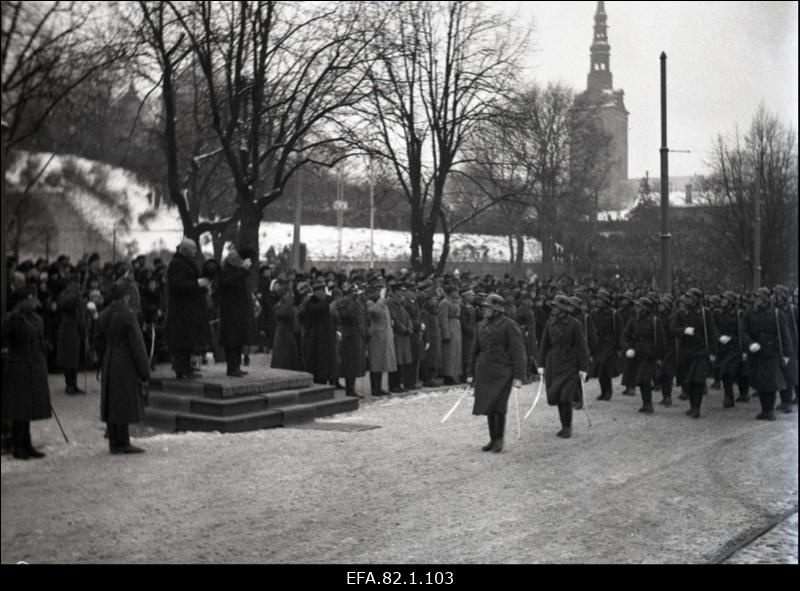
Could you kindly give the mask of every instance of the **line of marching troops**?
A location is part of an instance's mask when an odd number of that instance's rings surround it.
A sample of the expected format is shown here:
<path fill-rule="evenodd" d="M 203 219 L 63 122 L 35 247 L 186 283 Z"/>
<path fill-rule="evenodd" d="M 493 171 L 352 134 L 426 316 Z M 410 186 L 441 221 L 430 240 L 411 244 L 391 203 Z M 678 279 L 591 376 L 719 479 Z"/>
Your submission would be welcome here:
<path fill-rule="evenodd" d="M 493 442 L 499 440 L 511 383 L 545 379 L 549 404 L 558 405 L 563 437 L 570 437 L 572 410 L 584 404 L 579 380 L 598 378 L 601 401 L 612 399 L 612 379 L 621 374 L 626 396 L 641 390 L 641 413 L 654 413 L 653 391 L 661 391 L 661 405 L 671 406 L 673 387 L 690 403 L 686 414 L 698 418 L 709 374 L 723 387 L 725 408 L 749 400 L 750 389 L 756 392 L 762 406 L 758 419 L 775 420 L 775 400 L 780 393 L 779 411 L 789 412 L 797 397 L 797 294 L 782 286 L 739 295 L 730 291 L 710 297 L 693 287 L 677 298 L 647 290 L 617 293 L 571 282 L 535 281 L 506 277 L 400 273 L 356 269 L 348 274 L 312 270 L 308 275 L 262 268 L 258 298 L 249 286 L 250 258 L 233 251 L 223 260 L 198 264 L 196 243 L 184 239 L 169 264 L 158 269 L 163 284 L 149 274 L 136 286 L 130 265 L 119 265 L 105 289 L 105 307 L 92 306 L 92 297 L 79 291 L 80 284 L 93 287 L 95 282 L 64 273 L 64 292 L 83 302 L 93 323 L 92 343 L 100 346 L 102 417 L 108 423 L 111 453 L 138 453 L 130 443 L 126 425 L 141 418 L 141 384 L 148 381 L 155 343 L 142 328 L 161 320 L 163 348 L 168 348 L 177 378 L 191 380 L 201 375 L 190 356 L 214 346 L 224 350 L 228 376 L 245 376 L 241 366 L 244 347 L 261 344 L 271 353 L 271 367 L 308 371 L 317 383 L 337 384 L 344 379 L 345 395 L 360 397 L 355 388 L 356 379 L 369 374 L 371 396 L 385 396 L 419 388 L 476 381 L 474 414 L 487 414 Z M 14 423 L 14 447 L 18 456 L 39 457 L 30 443 L 29 421 L 50 416 L 44 324 L 36 311 L 41 292 L 33 282 L 22 283 L 10 295 L 14 306 L 4 327 L 3 421 Z M 65 373 L 68 393 L 78 390 L 74 372 Z M 42 373 L 46 379 L 26 377 Z"/>

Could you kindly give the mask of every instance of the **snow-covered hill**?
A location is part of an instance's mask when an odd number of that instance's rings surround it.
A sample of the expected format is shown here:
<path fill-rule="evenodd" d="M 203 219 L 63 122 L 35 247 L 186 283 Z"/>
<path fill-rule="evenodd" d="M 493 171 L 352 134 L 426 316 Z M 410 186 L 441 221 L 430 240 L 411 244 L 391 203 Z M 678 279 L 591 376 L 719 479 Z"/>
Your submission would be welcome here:
<path fill-rule="evenodd" d="M 77 157 L 39 153 L 31 156 L 38 169 L 45 168 L 33 190 L 65 192 L 69 201 L 80 213 L 87 223 L 110 241 L 116 229 L 117 245 L 128 247 L 132 252 L 145 254 L 165 249 L 172 252 L 182 236 L 182 229 L 177 210 L 163 207 L 154 210 L 149 198 L 152 189 L 139 183 L 129 171 Z M 451 238 L 450 261 L 470 261 L 507 262 L 509 257 L 508 237 L 477 234 L 453 234 Z M 301 228 L 301 241 L 307 245 L 307 256 L 314 261 L 336 260 L 338 248 L 338 229 L 334 226 L 306 225 Z M 410 235 L 406 232 L 375 229 L 374 234 L 374 256 L 377 261 L 407 260 L 410 253 Z M 342 233 L 342 261 L 364 261 L 370 258 L 370 229 L 344 227 Z M 293 243 L 293 224 L 262 221 L 260 229 L 260 246 L 262 254 L 272 246 L 277 253 Z M 32 167 L 26 154 L 14 162 L 6 175 L 11 190 L 21 190 L 24 184 L 23 169 Z M 541 259 L 540 243 L 529 237 L 526 241 L 525 262 L 535 262 Z M 212 251 L 211 240 L 203 240 L 202 249 L 209 255 Z M 437 233 L 435 240 L 437 254 L 441 247 L 443 236 Z M 73 181 L 80 175 L 80 182 Z"/>

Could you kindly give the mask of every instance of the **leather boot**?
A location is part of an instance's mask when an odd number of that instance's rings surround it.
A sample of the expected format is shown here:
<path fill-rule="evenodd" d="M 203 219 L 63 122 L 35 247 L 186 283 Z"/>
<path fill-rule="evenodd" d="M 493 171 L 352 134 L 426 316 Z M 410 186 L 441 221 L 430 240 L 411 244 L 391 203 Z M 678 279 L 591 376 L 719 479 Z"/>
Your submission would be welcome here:
<path fill-rule="evenodd" d="M 490 450 L 495 453 L 499 453 L 503 450 L 504 440 L 505 414 L 499 413 L 494 413 L 495 437 L 494 442 Z"/>
<path fill-rule="evenodd" d="M 493 412 L 487 415 L 487 420 L 489 429 L 490 439 L 489 443 L 481 447 L 482 451 L 486 452 L 490 451 L 494 445 L 496 436 L 495 433 L 494 416 Z"/>

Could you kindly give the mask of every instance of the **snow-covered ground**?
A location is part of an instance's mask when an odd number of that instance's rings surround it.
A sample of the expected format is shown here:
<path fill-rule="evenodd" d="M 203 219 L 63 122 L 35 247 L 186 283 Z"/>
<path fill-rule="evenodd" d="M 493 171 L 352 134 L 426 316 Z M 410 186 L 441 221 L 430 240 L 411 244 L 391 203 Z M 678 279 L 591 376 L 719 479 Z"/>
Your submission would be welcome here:
<path fill-rule="evenodd" d="M 44 181 L 49 175 L 61 172 L 68 157 L 89 181 L 105 187 L 105 192 L 114 195 L 114 204 L 103 203 L 92 191 L 76 186 L 66 187 L 71 202 L 83 215 L 86 223 L 111 240 L 116 224 L 117 244 L 127 245 L 135 242 L 134 252 L 147 253 L 164 249 L 173 251 L 183 233 L 176 208 L 153 208 L 148 197 L 152 189 L 139 183 L 128 171 L 81 158 L 55 155 L 50 161 L 50 154 L 38 154 L 40 166 L 48 165 L 36 188 L 46 188 Z M 508 237 L 477 234 L 453 234 L 451 238 L 450 259 L 456 261 L 475 261 L 506 262 L 509 257 Z M 335 226 L 303 225 L 300 240 L 307 245 L 307 255 L 313 261 L 337 259 L 339 233 Z M 406 232 L 375 229 L 374 234 L 374 256 L 376 260 L 406 260 L 410 252 L 410 235 Z M 344 227 L 342 233 L 342 261 L 367 261 L 370 257 L 370 229 Z M 278 254 L 286 246 L 291 247 L 293 240 L 293 224 L 263 221 L 260 230 L 260 246 L 262 254 L 272 246 Z M 11 188 L 20 188 L 20 176 L 27 158 L 21 158 L 8 170 L 7 179 Z M 530 236 L 526 241 L 525 262 L 541 261 L 541 244 Z M 438 234 L 434 238 L 436 252 L 440 251 L 444 235 Z M 209 238 L 201 246 L 204 252 L 211 254 L 212 248 Z M 120 222 L 127 217 L 131 220 L 129 226 Z M 130 210 L 130 216 L 125 215 L 125 209 Z M 48 190 L 60 190 L 57 186 Z"/>

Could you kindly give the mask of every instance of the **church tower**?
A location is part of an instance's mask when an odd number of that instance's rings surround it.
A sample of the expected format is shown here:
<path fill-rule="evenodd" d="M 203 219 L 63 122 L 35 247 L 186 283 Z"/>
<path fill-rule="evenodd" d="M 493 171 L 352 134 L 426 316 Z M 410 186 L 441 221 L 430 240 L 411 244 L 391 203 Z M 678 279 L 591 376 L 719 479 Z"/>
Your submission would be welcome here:
<path fill-rule="evenodd" d="M 590 70 L 587 77 L 587 90 L 576 96 L 574 107 L 576 111 L 590 110 L 597 116 L 603 127 L 612 137 L 610 158 L 612 165 L 607 186 L 603 192 L 603 200 L 607 206 L 613 206 L 615 201 L 622 197 L 621 190 L 628 177 L 628 113 L 624 104 L 624 90 L 613 88 L 613 79 L 610 67 L 610 46 L 608 38 L 608 18 L 603 1 L 598 1 L 594 21 L 593 39 L 590 48 Z"/>

